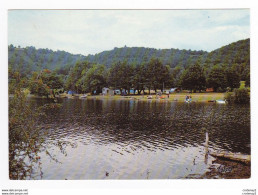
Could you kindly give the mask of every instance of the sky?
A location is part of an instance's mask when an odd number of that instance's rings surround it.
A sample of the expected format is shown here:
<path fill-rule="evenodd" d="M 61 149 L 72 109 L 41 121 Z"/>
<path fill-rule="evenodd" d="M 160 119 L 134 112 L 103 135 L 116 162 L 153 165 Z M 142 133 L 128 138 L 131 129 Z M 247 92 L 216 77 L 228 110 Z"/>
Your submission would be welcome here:
<path fill-rule="evenodd" d="M 161 49 L 165 49 L 172 48 L 211 51 L 228 44 L 243 39 L 250 38 L 250 9 L 214 10 L 212 10 L 8 10 L 8 44 L 24 47 L 29 46 L 33 46 L 37 48 L 46 48 L 54 50 L 63 50 L 75 54 L 80 54 L 84 55 L 93 54 L 108 50 L 112 50 L 115 47 L 145 47 Z"/>

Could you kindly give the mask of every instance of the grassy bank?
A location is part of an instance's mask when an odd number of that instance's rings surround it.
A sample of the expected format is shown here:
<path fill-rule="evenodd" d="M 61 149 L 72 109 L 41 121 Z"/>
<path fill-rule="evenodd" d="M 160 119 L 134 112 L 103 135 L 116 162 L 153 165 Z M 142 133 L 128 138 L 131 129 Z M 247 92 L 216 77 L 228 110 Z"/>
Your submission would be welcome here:
<path fill-rule="evenodd" d="M 194 102 L 205 102 L 209 101 L 216 100 L 224 99 L 224 93 L 190 93 L 192 94 L 186 93 L 177 93 L 173 94 L 170 94 L 169 97 L 167 95 L 163 95 L 160 97 L 155 95 L 151 95 L 152 97 L 152 99 L 148 99 L 148 95 L 137 95 L 119 96 L 121 95 L 107 96 L 100 95 L 92 96 L 87 96 L 88 99 L 107 99 L 122 100 L 128 99 L 128 100 L 155 101 L 173 101 L 184 102 L 185 100 L 186 95 L 191 95 L 193 103 Z M 81 96 L 83 95 L 79 95 L 79 99 Z"/>

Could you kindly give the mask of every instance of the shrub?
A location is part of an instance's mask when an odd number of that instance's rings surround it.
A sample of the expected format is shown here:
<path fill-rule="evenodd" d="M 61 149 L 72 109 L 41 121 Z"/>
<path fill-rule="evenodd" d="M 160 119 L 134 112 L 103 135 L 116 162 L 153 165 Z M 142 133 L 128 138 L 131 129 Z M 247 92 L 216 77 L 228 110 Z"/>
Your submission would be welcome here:
<path fill-rule="evenodd" d="M 231 92 L 233 90 L 229 87 L 227 87 L 226 90 L 226 92 Z"/>
<path fill-rule="evenodd" d="M 217 92 L 224 92 L 225 90 L 220 87 L 217 89 Z"/>
<path fill-rule="evenodd" d="M 235 97 L 233 92 L 227 92 L 225 95 L 225 99 L 226 101 L 231 103 L 235 101 Z"/>
<path fill-rule="evenodd" d="M 40 152 L 45 151 L 48 156 L 53 160 L 57 161 L 57 160 L 52 153 L 48 152 L 48 146 L 44 142 L 48 132 L 41 129 L 38 125 L 40 120 L 42 120 L 45 115 L 46 117 L 46 111 L 50 109 L 56 109 L 62 106 L 58 104 L 49 104 L 42 107 L 36 108 L 32 108 L 27 100 L 28 90 L 20 88 L 24 85 L 21 81 L 19 73 L 18 72 L 9 84 L 9 93 L 13 93 L 13 97 L 9 98 L 9 166 L 9 179 L 13 180 L 32 179 L 37 178 L 39 173 L 41 178 L 43 174 L 41 167 Z M 71 143 L 59 141 L 52 140 L 54 141 L 48 142 L 48 145 L 53 144 L 60 148 L 61 153 L 65 153 L 65 144 L 67 145 Z"/>
<path fill-rule="evenodd" d="M 234 91 L 235 95 L 234 99 L 235 103 L 241 103 L 241 104 L 245 103 L 249 103 L 250 101 L 250 96 L 248 90 L 249 89 L 243 88 L 238 88 L 240 89 L 235 89 Z"/>

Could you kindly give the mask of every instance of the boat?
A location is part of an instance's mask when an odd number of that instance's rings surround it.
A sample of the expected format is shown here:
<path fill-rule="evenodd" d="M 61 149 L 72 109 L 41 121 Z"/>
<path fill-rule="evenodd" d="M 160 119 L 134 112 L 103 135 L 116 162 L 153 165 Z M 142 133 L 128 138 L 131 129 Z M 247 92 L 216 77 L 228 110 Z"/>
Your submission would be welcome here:
<path fill-rule="evenodd" d="M 227 103 L 226 102 L 225 100 L 216 100 L 216 103 L 223 104 Z"/>
<path fill-rule="evenodd" d="M 80 96 L 80 100 L 81 99 L 87 98 L 87 95 L 84 95 Z"/>

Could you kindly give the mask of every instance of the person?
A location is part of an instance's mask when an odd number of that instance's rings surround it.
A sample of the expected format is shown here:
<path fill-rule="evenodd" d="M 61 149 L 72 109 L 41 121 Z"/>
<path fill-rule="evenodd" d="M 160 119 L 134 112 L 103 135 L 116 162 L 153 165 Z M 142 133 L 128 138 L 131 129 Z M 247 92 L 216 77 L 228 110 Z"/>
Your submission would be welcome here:
<path fill-rule="evenodd" d="M 185 101 L 188 101 L 189 97 L 190 96 L 186 95 Z"/>
<path fill-rule="evenodd" d="M 169 91 L 166 91 L 167 95 L 168 99 L 169 97 Z"/>
<path fill-rule="evenodd" d="M 189 101 L 193 100 L 192 99 L 191 95 L 190 97 L 189 95 Z"/>

